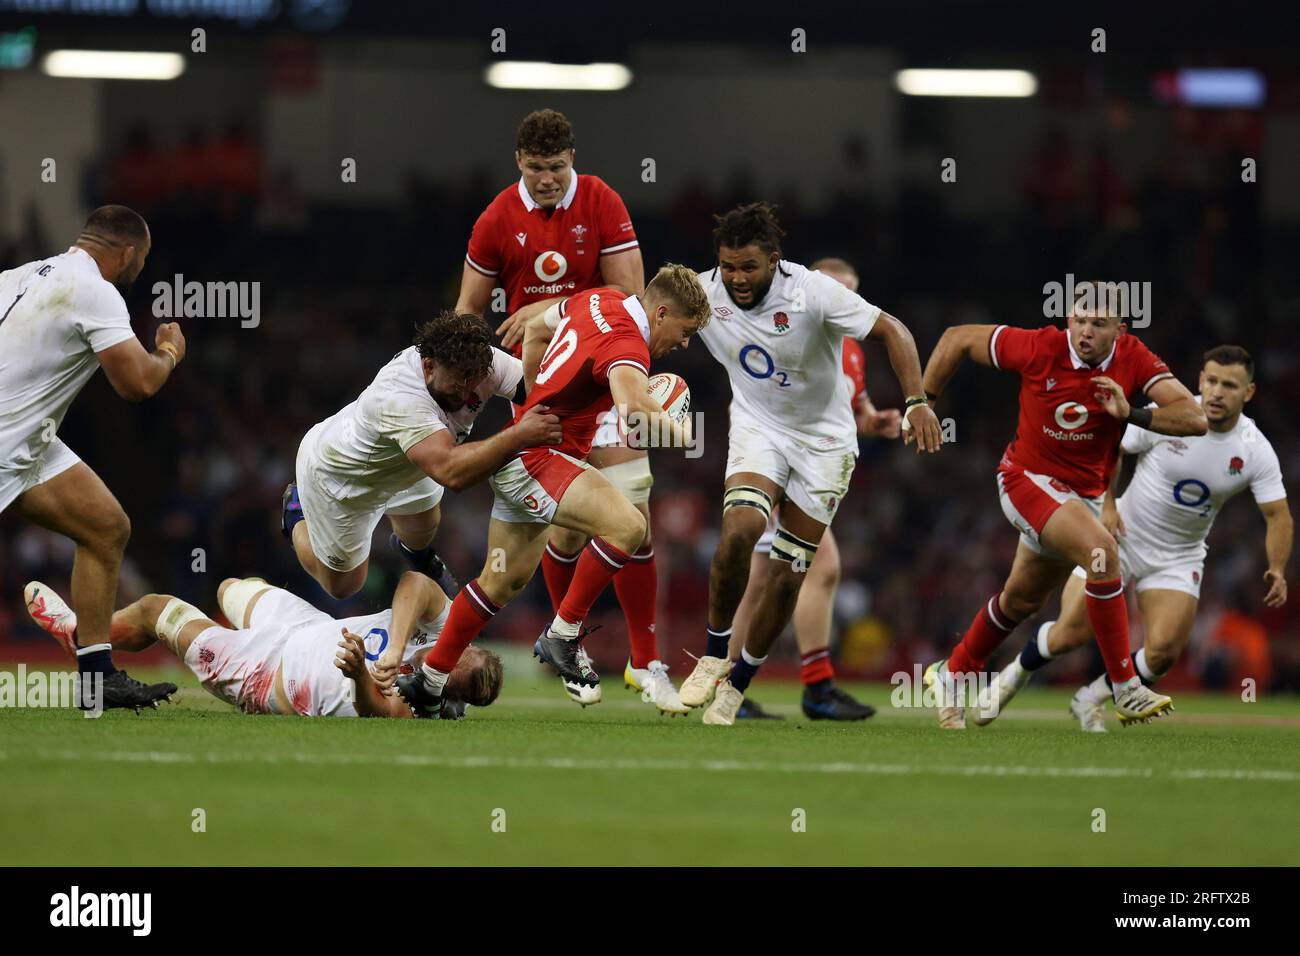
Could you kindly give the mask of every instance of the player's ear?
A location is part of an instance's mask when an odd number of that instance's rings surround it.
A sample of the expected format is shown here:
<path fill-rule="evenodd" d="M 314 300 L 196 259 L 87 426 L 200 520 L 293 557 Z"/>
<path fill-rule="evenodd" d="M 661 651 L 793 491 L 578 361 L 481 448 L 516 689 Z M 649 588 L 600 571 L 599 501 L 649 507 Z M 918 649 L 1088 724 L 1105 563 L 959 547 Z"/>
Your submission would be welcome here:
<path fill-rule="evenodd" d="M 1245 391 L 1245 397 L 1244 401 L 1248 402 L 1252 400 L 1256 392 L 1256 384 L 1252 381 L 1248 385 Z"/>

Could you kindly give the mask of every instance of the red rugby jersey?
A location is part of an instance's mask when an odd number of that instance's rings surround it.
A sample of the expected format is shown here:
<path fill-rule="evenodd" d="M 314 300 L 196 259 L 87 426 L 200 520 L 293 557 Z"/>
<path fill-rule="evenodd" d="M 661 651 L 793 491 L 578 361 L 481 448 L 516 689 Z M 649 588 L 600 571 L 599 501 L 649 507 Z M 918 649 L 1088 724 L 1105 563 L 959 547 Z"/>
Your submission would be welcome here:
<path fill-rule="evenodd" d="M 843 341 L 842 356 L 842 366 L 844 374 L 851 384 L 851 405 L 855 408 L 867 399 L 867 392 L 865 376 L 865 358 L 860 344 L 857 340 L 846 337 Z"/>
<path fill-rule="evenodd" d="M 559 445 L 542 446 L 584 460 L 589 452 L 602 415 L 614 405 L 607 378 L 612 367 L 626 364 L 649 374 L 649 321 L 638 299 L 614 288 L 600 287 L 576 295 L 562 303 L 562 318 L 538 369 L 536 381 L 524 405 L 517 409 L 515 421 L 533 405 L 544 405 L 560 418 L 564 437 Z"/>
<path fill-rule="evenodd" d="M 501 191 L 478 218 L 469 241 L 466 262 L 482 274 L 498 278 L 507 295 L 507 307 L 511 314 L 526 305 L 551 297 L 571 295 L 601 285 L 600 257 L 636 248 L 638 243 L 629 215 L 619 194 L 598 177 L 574 172 L 566 195 L 552 211 L 543 210 L 530 196 L 522 179 Z"/>
<path fill-rule="evenodd" d="M 1091 379 L 1102 374 L 1118 382 L 1130 399 L 1139 394 L 1145 395 L 1156 382 L 1173 377 L 1166 364 L 1132 334 L 1121 333 L 1108 357 L 1096 366 L 1089 366 L 1076 355 L 1066 330 L 1052 325 L 1032 330 L 1001 325 L 993 331 L 989 345 L 993 366 L 1020 374 L 1019 413 L 1016 436 L 1004 452 L 998 470 L 1019 469 L 1055 478 L 1083 497 L 1094 498 L 1104 493 L 1112 477 L 1126 423 L 1109 415 L 1098 400 Z"/>

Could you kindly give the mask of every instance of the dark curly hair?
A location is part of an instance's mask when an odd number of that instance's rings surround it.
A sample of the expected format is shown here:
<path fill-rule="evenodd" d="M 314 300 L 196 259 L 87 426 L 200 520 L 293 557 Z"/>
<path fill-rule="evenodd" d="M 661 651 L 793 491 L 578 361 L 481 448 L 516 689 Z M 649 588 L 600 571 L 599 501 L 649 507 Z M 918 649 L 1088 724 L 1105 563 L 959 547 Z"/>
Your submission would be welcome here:
<path fill-rule="evenodd" d="M 492 332 L 484 321 L 472 314 L 457 314 L 453 309 L 443 310 L 436 318 L 425 321 L 417 327 L 414 342 L 422 358 L 430 359 L 447 368 L 451 368 L 471 378 L 482 378 L 492 366 Z"/>
<path fill-rule="evenodd" d="M 750 244 L 757 244 L 765 253 L 780 252 L 780 238 L 786 234 L 778 224 L 773 206 L 761 201 L 739 206 L 722 215 L 714 215 L 716 226 L 713 233 L 715 254 L 722 246 L 738 250 Z"/>
<path fill-rule="evenodd" d="M 518 128 L 516 143 L 516 149 L 519 153 L 546 157 L 566 152 L 574 148 L 575 140 L 572 124 L 562 113 L 551 109 L 543 109 L 532 112 L 525 117 Z"/>

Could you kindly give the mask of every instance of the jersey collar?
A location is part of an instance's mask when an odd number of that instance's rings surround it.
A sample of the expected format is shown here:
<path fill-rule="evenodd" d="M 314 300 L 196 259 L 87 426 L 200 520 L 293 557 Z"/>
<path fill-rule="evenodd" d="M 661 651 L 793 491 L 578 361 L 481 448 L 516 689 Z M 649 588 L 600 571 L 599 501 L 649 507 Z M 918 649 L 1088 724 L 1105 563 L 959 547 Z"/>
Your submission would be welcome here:
<path fill-rule="evenodd" d="M 574 169 L 571 179 L 570 186 L 555 208 L 559 209 L 569 208 L 576 194 L 579 176 Z M 531 196 L 527 189 L 522 175 L 518 183 L 518 192 L 527 212 L 531 212 L 541 207 Z"/>
<path fill-rule="evenodd" d="M 650 339 L 650 327 L 647 314 L 637 297 L 633 295 L 623 300 L 621 304 L 633 318 L 648 347 Z"/>
<path fill-rule="evenodd" d="M 1117 337 L 1108 356 L 1097 366 L 1090 366 L 1080 358 L 1076 352 L 1069 334 L 1069 329 L 1064 330 L 1072 366 L 1075 370 L 1092 368 L 1105 372 L 1113 359 L 1117 349 L 1119 338 Z"/>

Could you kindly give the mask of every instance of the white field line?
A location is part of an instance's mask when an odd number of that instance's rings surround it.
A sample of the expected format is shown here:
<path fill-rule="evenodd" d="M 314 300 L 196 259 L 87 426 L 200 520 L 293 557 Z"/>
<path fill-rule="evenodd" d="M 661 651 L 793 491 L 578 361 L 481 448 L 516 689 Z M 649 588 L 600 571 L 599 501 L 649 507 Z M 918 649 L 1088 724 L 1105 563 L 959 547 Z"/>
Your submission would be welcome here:
<path fill-rule="evenodd" d="M 0 752 L 0 761 L 21 760 L 67 762 L 212 765 L 237 764 L 416 767 L 476 769 L 481 768 L 611 771 L 674 771 L 720 773 L 844 774 L 870 776 L 1044 777 L 1049 778 L 1118 778 L 1300 782 L 1300 771 L 1243 769 L 1191 768 L 1160 771 L 1152 768 L 1116 767 L 1068 767 L 1008 765 L 930 765 L 836 762 L 832 763 L 700 760 L 521 758 L 484 755 L 462 757 L 438 755 L 341 753 L 321 754 L 207 751 L 203 752 L 107 750 L 99 751 L 56 750 L 52 751 Z"/>

